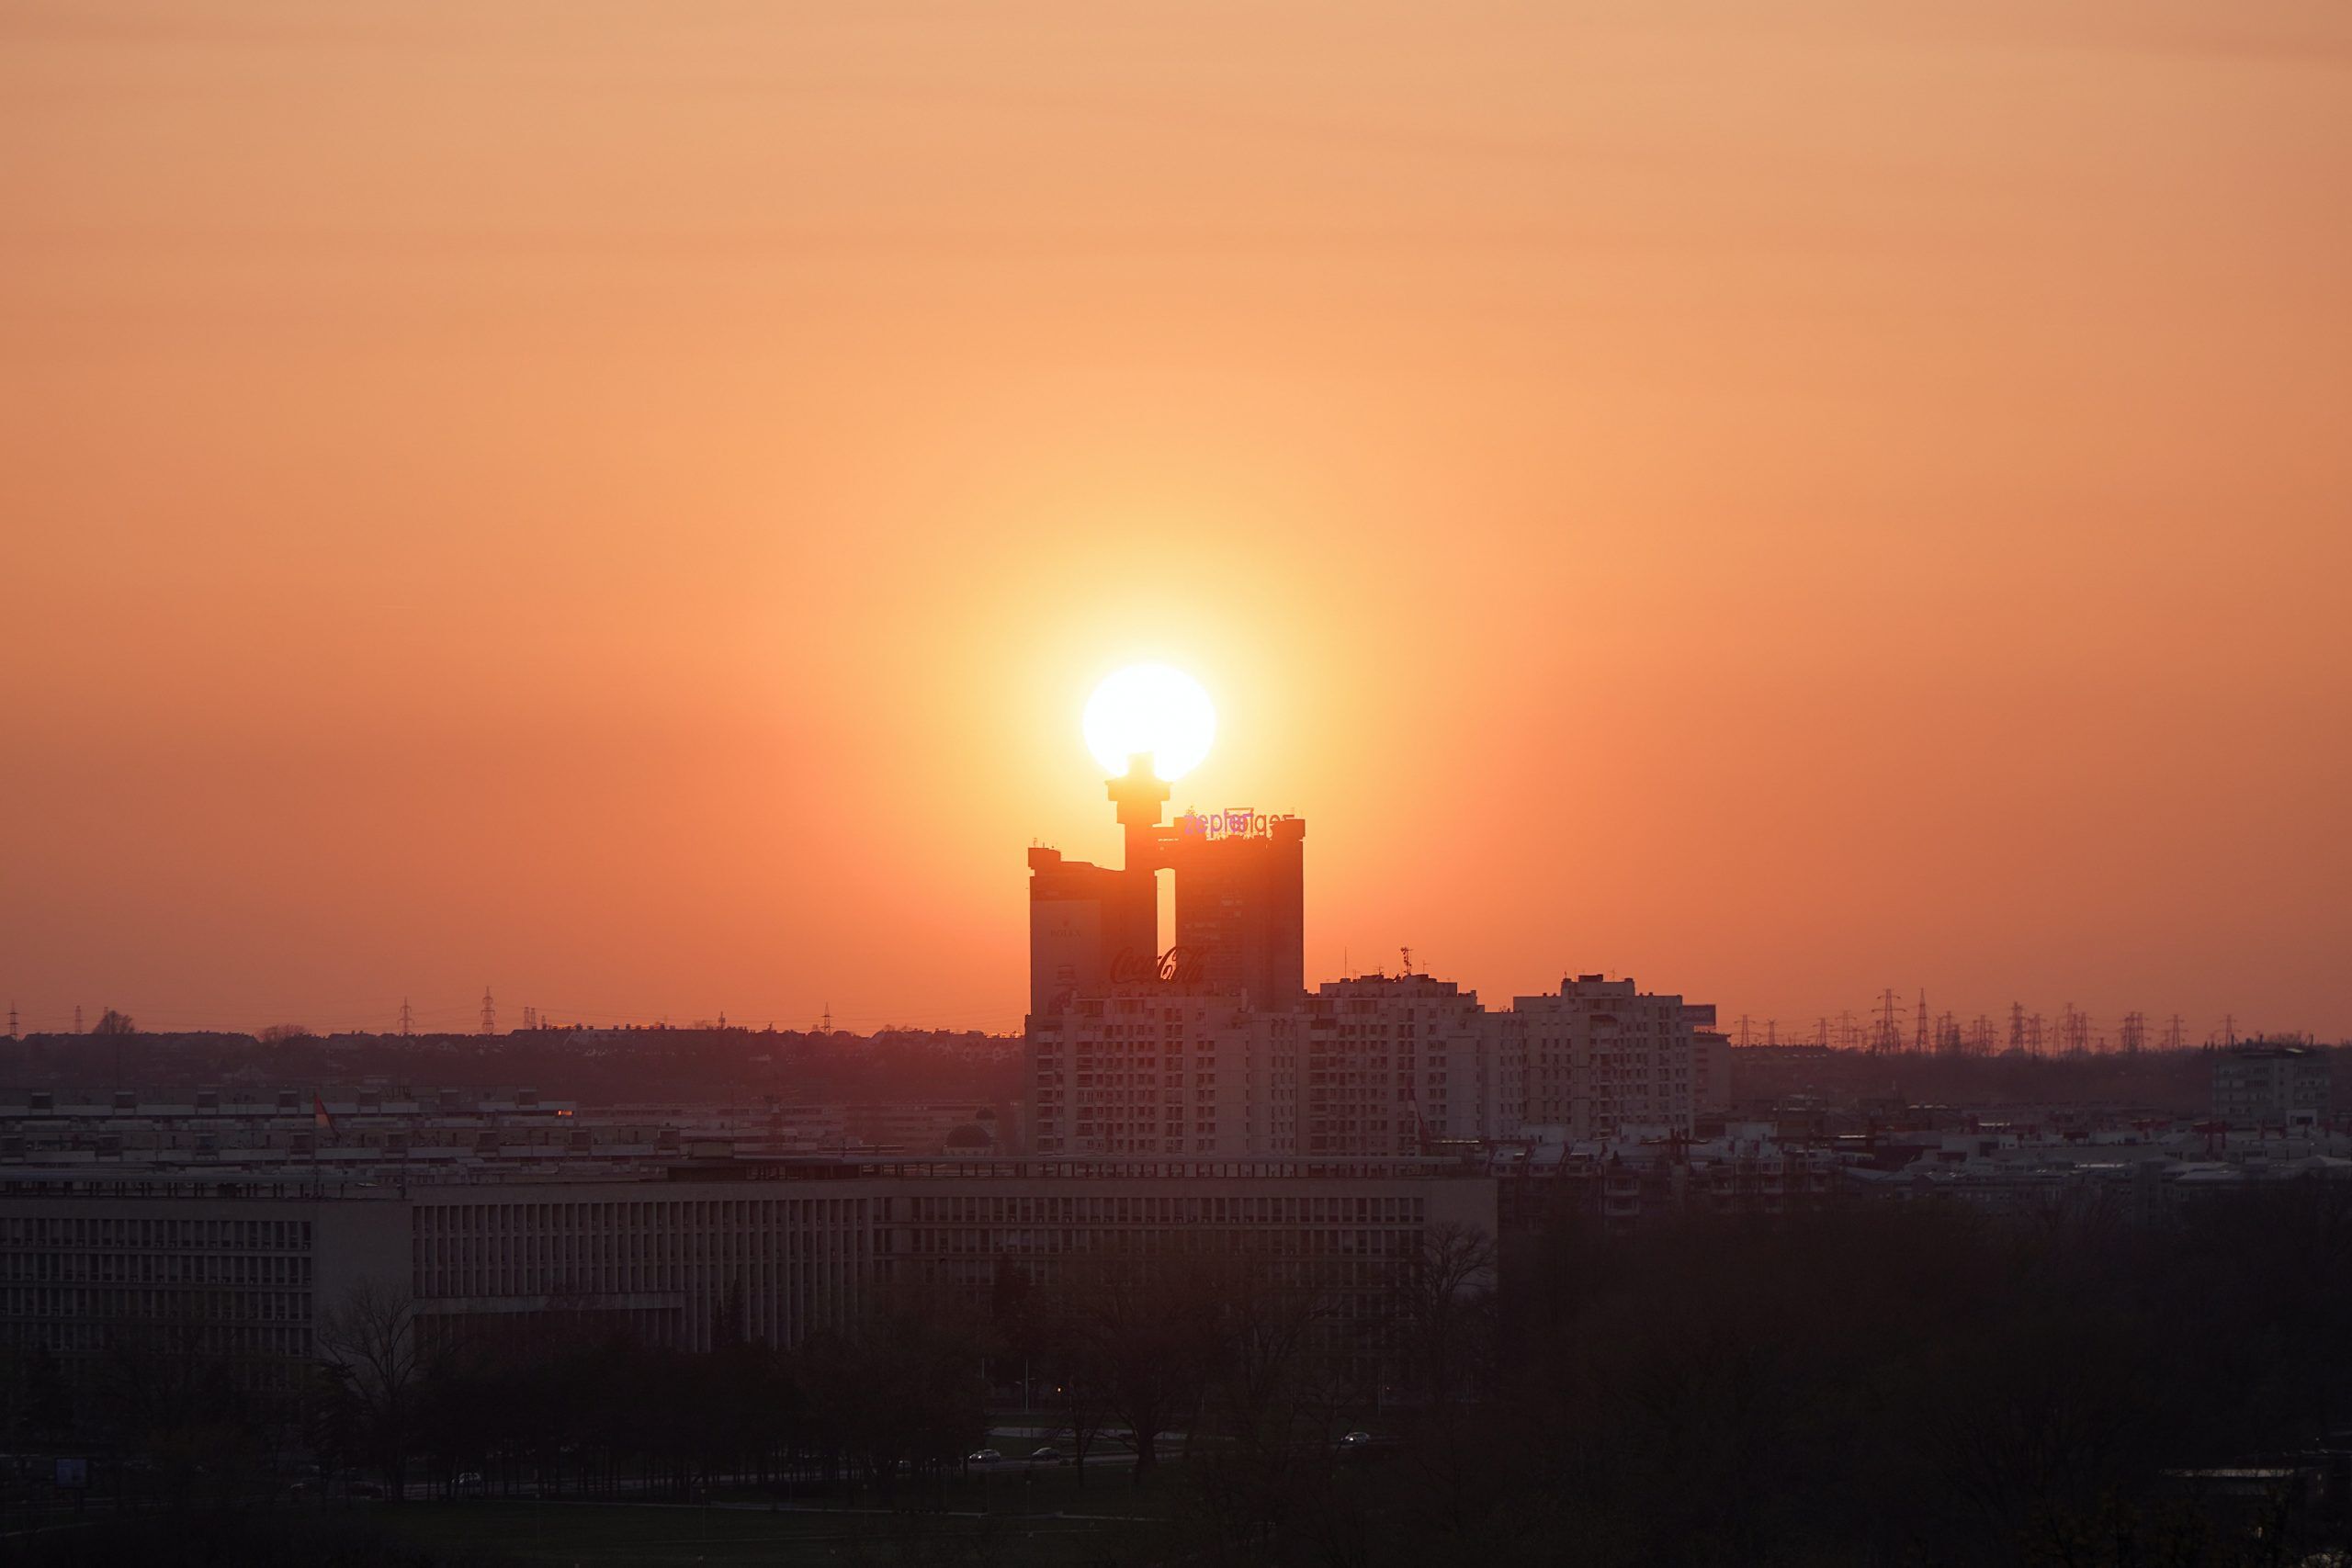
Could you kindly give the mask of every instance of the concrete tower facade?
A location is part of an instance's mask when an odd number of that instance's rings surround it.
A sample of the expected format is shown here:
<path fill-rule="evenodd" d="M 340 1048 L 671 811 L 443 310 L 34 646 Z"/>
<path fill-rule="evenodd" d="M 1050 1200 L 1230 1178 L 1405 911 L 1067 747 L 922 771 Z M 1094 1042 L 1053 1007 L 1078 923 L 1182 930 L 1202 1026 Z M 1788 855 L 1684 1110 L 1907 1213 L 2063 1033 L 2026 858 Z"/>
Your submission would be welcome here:
<path fill-rule="evenodd" d="M 1210 837 L 1198 813 L 1180 820 L 1175 839 L 1165 847 L 1165 862 L 1175 873 L 1175 945 L 1198 962 L 1204 983 L 1243 995 L 1249 1007 L 1270 1010 L 1293 1010 L 1304 1000 L 1304 821 L 1295 818 L 1260 818 L 1250 814 L 1255 830 Z"/>
<path fill-rule="evenodd" d="M 1253 1010 L 1282 1010 L 1298 1006 L 1304 998 L 1303 819 L 1239 810 L 1206 815 L 1193 811 L 1171 826 L 1161 821 L 1170 788 L 1153 773 L 1148 757 L 1138 756 L 1106 788 L 1124 832 L 1125 864 L 1118 869 L 1068 860 L 1056 849 L 1030 850 L 1032 1022 L 1059 1014 L 1080 997 L 1103 995 L 1114 986 L 1178 986 L 1236 998 Z M 1162 951 L 1156 875 L 1164 869 L 1175 878 L 1176 928 L 1171 947 Z"/>

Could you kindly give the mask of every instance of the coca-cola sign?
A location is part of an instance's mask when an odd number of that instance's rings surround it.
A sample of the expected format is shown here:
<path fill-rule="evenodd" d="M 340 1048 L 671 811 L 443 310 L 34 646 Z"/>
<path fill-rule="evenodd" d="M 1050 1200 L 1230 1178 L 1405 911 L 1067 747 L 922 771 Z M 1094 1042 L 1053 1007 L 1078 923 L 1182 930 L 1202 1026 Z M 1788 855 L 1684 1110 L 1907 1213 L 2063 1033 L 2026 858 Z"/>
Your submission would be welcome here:
<path fill-rule="evenodd" d="M 1181 985 L 1196 983 L 1202 978 L 1203 967 L 1199 955 L 1190 949 L 1178 945 L 1159 953 L 1137 953 L 1132 949 L 1123 950 L 1113 959 L 1110 978 L 1114 985 L 1156 984 Z"/>

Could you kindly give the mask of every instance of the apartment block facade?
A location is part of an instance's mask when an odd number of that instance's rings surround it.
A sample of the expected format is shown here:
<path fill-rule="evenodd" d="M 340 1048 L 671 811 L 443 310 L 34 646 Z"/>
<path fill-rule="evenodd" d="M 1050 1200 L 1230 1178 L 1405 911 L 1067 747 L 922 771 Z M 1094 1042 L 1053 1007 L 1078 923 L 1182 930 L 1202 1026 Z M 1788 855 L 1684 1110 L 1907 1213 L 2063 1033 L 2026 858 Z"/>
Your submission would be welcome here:
<path fill-rule="evenodd" d="M 1707 1032 L 1693 1025 L 1707 1015 L 1675 996 L 1642 993 L 1634 982 L 1586 975 L 1565 981 L 1559 992 L 1516 998 L 1511 1009 L 1491 1012 L 1454 983 L 1415 974 L 1329 981 L 1295 1010 L 1248 1010 L 1238 994 L 1198 984 L 1132 985 L 1073 1000 L 1057 1014 L 1030 1022 L 1032 1149 L 1049 1156 L 1390 1157 L 1422 1155 L 1448 1143 L 1519 1138 L 1532 1128 L 1552 1128 L 1573 1139 L 1605 1136 L 1631 1124 L 1690 1134 L 1710 1079 Z M 1724 1064 L 1712 1066 L 1715 1085 L 1728 1077 Z"/>
<path fill-rule="evenodd" d="M 2212 1058 L 2212 1107 L 2214 1119 L 2233 1128 L 2287 1128 L 2317 1126 L 2327 1122 L 2332 1106 L 2331 1059 L 2328 1053 L 2299 1045 L 2268 1045 L 2257 1043 L 2218 1052 Z"/>

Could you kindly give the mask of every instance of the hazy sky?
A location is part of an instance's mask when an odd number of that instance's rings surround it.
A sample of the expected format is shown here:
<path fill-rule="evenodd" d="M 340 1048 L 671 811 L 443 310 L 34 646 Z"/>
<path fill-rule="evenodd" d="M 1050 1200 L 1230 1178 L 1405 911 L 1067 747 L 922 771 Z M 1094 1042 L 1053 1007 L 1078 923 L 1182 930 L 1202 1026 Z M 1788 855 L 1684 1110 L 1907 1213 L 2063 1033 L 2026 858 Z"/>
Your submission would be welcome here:
<path fill-rule="evenodd" d="M 1029 840 L 1109 857 L 1116 837 L 1077 717 L 1096 677 L 1138 657 L 1191 668 L 1220 703 L 1221 744 L 1176 799 L 1307 817 L 1309 975 L 1415 955 L 1497 998 L 1604 969 L 1803 1029 L 1890 986 L 1962 1012 L 2086 1009 L 2352 1033 L 2352 10 L 2337 0 L 1601 0 L 1549 4 L 363 4 L 6 3 L 0 15 L 0 990 L 38 1028 L 114 1004 L 153 1024 L 390 1025 L 404 995 L 430 1024 L 467 1024 L 482 990 L 561 1016 L 1019 1025 Z"/>

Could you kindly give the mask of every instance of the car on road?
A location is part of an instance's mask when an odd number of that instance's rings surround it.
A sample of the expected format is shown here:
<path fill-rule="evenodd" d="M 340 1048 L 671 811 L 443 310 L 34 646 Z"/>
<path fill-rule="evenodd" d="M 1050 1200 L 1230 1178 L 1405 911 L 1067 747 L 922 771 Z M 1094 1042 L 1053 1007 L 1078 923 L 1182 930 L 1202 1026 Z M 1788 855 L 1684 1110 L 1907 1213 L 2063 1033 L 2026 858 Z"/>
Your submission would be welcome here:
<path fill-rule="evenodd" d="M 1351 1431 L 1343 1436 L 1339 1442 L 1339 1447 L 1343 1450 L 1352 1450 L 1363 1449 L 1371 1445 L 1374 1440 L 1372 1436 L 1369 1432 L 1358 1429 Z"/>
<path fill-rule="evenodd" d="M 1057 1450 L 1048 1444 L 1034 1450 L 1027 1457 L 1030 1462 L 1038 1463 L 1058 1464 L 1063 1461 L 1063 1457 Z"/>
<path fill-rule="evenodd" d="M 977 1465 L 988 1465 L 1001 1462 L 1003 1456 L 1001 1451 L 992 1448 L 983 1448 L 967 1455 L 967 1463 Z"/>

